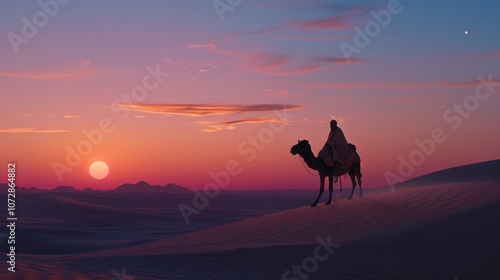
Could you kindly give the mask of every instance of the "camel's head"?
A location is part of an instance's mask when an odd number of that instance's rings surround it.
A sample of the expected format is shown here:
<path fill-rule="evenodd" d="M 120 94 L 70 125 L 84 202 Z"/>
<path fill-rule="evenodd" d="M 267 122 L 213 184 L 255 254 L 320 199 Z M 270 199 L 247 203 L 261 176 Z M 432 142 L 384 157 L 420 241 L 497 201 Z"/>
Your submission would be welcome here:
<path fill-rule="evenodd" d="M 310 145 L 308 141 L 309 140 L 298 140 L 298 142 L 296 145 L 292 146 L 291 150 L 291 154 L 294 155 L 299 154 L 299 155 L 305 150 L 310 149 Z"/>

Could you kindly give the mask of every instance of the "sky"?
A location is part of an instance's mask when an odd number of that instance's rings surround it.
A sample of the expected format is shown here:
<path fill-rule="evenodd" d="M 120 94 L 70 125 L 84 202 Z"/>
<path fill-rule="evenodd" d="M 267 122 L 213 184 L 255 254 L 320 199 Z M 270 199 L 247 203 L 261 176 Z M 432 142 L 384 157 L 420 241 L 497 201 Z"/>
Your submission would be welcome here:
<path fill-rule="evenodd" d="M 361 157 L 364 187 L 380 187 L 442 169 L 499 158 L 500 56 L 500 2 L 455 0 L 429 1 L 226 0 L 206 1 L 96 1 L 41 0 L 37 1 L 1 1 L 0 6 L 0 158 L 5 170 L 8 163 L 16 162 L 16 183 L 21 186 L 51 189 L 60 185 L 106 190 L 127 182 L 134 183 L 141 180 L 160 185 L 172 183 L 199 190 L 213 181 L 227 189 L 317 189 L 319 179 L 309 174 L 298 156 L 290 155 L 290 148 L 300 139 L 308 139 L 316 154 L 327 140 L 330 119 L 337 120 L 348 141 L 355 144 Z M 104 161 L 110 168 L 104 179 L 95 179 L 89 173 L 89 166 L 96 161 Z"/>

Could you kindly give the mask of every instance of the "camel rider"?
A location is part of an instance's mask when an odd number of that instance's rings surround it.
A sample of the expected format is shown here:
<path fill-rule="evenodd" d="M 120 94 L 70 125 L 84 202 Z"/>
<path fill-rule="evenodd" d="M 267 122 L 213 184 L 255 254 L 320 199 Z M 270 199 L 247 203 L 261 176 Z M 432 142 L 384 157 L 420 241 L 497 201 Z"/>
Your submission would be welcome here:
<path fill-rule="evenodd" d="M 330 166 L 333 166 L 340 169 L 347 169 L 352 163 L 354 159 L 354 155 L 353 152 L 349 146 L 347 141 L 342 130 L 337 126 L 337 120 L 331 120 L 330 125 L 330 132 L 327 140 L 322 150 L 319 152 L 318 157 L 322 158 L 325 163 Z"/>

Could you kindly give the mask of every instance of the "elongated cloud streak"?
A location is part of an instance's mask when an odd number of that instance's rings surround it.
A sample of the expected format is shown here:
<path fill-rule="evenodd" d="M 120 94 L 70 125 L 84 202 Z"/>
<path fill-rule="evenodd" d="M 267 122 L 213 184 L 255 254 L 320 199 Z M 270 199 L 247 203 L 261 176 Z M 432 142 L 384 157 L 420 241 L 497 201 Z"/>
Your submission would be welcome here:
<path fill-rule="evenodd" d="M 359 63 L 366 62 L 366 60 L 359 58 L 348 58 L 338 57 L 334 57 L 322 56 L 324 57 L 319 57 L 313 60 L 317 61 L 332 64 L 342 64 Z"/>
<path fill-rule="evenodd" d="M 37 130 L 34 128 L 12 128 L 8 129 L 0 129 L 0 133 L 58 133 L 67 132 L 70 130 Z"/>
<path fill-rule="evenodd" d="M 345 36 L 329 37 L 325 36 L 321 37 L 322 36 L 310 37 L 302 36 L 282 35 L 273 35 L 273 37 L 290 40 L 305 41 L 344 41 L 353 40 L 353 36 Z"/>
<path fill-rule="evenodd" d="M 263 72 L 263 74 L 273 75 L 280 76 L 295 75 L 307 73 L 318 69 L 320 67 L 317 65 L 311 65 L 307 66 L 304 66 L 296 69 L 279 71 L 271 71 Z"/>
<path fill-rule="evenodd" d="M 116 106 L 136 111 L 159 114 L 176 115 L 182 115 L 195 117 L 213 115 L 220 115 L 235 114 L 247 112 L 264 112 L 278 110 L 291 110 L 303 108 L 305 106 L 299 105 L 275 104 L 237 104 L 233 105 L 217 104 L 119 104 Z"/>
<path fill-rule="evenodd" d="M 341 29 L 345 30 L 353 27 L 349 24 L 348 25 L 345 21 L 350 17 L 344 16 L 339 16 L 336 15 L 328 17 L 319 19 L 309 20 L 296 20 L 292 22 L 292 25 L 302 28 L 330 28 Z"/>
<path fill-rule="evenodd" d="M 402 89 L 435 88 L 458 88 L 474 86 L 481 85 L 481 84 L 493 86 L 500 86 L 500 80 L 489 80 L 484 83 L 479 80 L 474 80 L 469 82 L 455 83 L 450 82 L 432 83 L 403 83 L 399 84 L 395 83 L 310 83 L 294 84 L 300 86 L 316 88 L 333 89 L 345 89 L 368 88 L 379 88 L 398 89 Z"/>
<path fill-rule="evenodd" d="M 236 125 L 248 124 L 267 123 L 271 123 L 288 124 L 290 120 L 286 119 L 273 117 L 257 117 L 253 118 L 249 118 L 227 121 L 200 121 L 196 123 L 206 125 L 206 128 L 202 129 L 202 131 L 207 132 L 215 132 L 223 130 L 231 130 L 236 128 Z"/>
<path fill-rule="evenodd" d="M 248 118 L 244 119 L 236 120 L 221 122 L 221 124 L 231 125 L 242 124 L 246 124 L 263 123 L 267 123 L 271 122 L 276 123 L 285 123 L 285 121 L 286 120 L 277 118 L 269 117 L 262 117 L 258 118 Z"/>
<path fill-rule="evenodd" d="M 305 74 L 319 69 L 324 66 L 343 65 L 366 62 L 366 60 L 359 58 L 351 58 L 347 59 L 342 57 L 320 56 L 306 61 L 306 65 L 297 67 L 291 63 L 293 59 L 290 55 L 279 55 L 263 52 L 251 52 L 227 51 L 209 48 L 208 45 L 188 45 L 187 47 L 226 55 L 235 56 L 243 59 L 242 68 L 246 71 L 255 72 L 266 75 L 274 75 L 281 76 Z"/>

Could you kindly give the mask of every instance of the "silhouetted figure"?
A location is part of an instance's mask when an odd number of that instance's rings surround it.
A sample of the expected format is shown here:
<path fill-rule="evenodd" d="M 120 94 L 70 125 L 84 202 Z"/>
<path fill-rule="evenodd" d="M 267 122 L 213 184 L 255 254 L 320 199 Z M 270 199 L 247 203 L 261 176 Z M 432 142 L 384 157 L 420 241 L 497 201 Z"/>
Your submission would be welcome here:
<path fill-rule="evenodd" d="M 357 153 L 357 149 L 355 145 L 349 143 L 349 147 L 350 147 L 354 155 L 354 158 L 353 163 L 351 167 L 348 172 L 350 178 L 352 182 L 352 190 L 351 194 L 348 199 L 352 199 L 353 194 L 357 184 L 356 181 L 356 178 L 359 185 L 360 192 L 359 197 L 362 197 L 362 184 L 361 180 L 362 176 L 361 169 L 361 160 L 359 154 Z"/>
<path fill-rule="evenodd" d="M 347 169 L 353 163 L 354 155 L 350 148 L 342 130 L 337 126 L 337 120 L 330 120 L 330 131 L 326 142 L 322 150 L 318 153 L 318 157 L 322 158 L 325 163 L 329 166 L 332 166 L 337 169 Z"/>
<path fill-rule="evenodd" d="M 333 186 L 333 177 L 343 175 L 347 173 L 348 169 L 336 169 L 332 166 L 327 166 L 323 160 L 319 157 L 315 157 L 307 140 L 299 140 L 298 143 L 291 148 L 291 154 L 294 155 L 299 154 L 304 160 L 309 168 L 313 169 L 318 171 L 320 178 L 320 190 L 319 194 L 317 198 L 311 205 L 311 207 L 315 207 L 324 191 L 325 179 L 327 176 L 329 179 L 329 200 L 324 204 L 331 204 L 332 200 Z"/>

